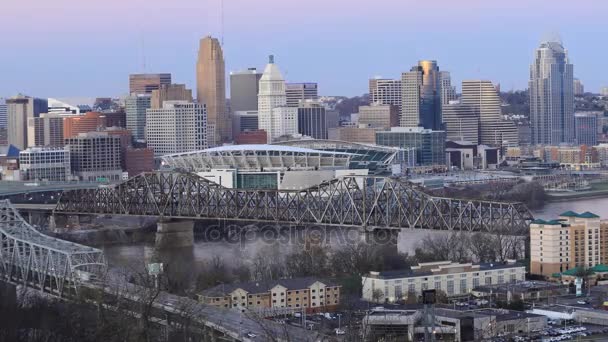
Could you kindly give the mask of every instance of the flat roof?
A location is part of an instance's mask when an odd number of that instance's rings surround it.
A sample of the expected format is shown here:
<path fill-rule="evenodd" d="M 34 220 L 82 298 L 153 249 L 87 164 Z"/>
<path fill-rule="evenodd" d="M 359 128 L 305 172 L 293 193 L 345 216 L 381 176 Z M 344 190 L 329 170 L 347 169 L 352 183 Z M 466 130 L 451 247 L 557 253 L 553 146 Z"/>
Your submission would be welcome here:
<path fill-rule="evenodd" d="M 452 274 L 465 273 L 478 272 L 492 270 L 515 268 L 519 268 L 526 267 L 522 264 L 518 263 L 480 263 L 478 264 L 472 264 L 473 267 L 478 266 L 479 268 L 472 269 L 464 271 L 459 271 L 444 273 L 436 273 L 429 271 L 418 271 L 410 269 L 406 269 L 389 271 L 377 272 L 377 274 L 368 273 L 365 277 L 379 279 L 388 279 L 411 278 L 427 276 L 435 276 Z M 456 264 L 454 265 L 437 263 L 438 266 L 459 266 Z M 465 263 L 463 266 L 468 266 Z M 428 264 L 423 266 L 429 266 Z"/>

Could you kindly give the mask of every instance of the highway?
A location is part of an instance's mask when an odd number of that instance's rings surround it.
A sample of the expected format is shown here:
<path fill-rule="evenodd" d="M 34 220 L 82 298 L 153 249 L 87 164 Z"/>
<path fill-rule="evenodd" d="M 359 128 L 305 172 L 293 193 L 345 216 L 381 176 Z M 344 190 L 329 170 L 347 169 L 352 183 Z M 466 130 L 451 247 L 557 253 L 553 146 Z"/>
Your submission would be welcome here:
<path fill-rule="evenodd" d="M 154 301 L 153 307 L 157 310 L 155 317 L 159 321 L 164 321 L 166 314 L 171 314 L 177 317 L 184 317 L 200 324 L 214 329 L 239 341 L 283 341 L 306 342 L 327 341 L 328 337 L 309 330 L 256 317 L 248 312 L 242 313 L 235 310 L 216 307 L 202 304 L 192 299 L 175 295 L 165 292 L 159 292 Z M 133 284 L 125 280 L 123 276 L 118 274 L 105 277 L 105 281 L 93 281 L 82 284 L 92 290 L 103 290 L 106 294 L 139 303 L 148 303 L 155 295 L 156 290 Z M 249 333 L 258 337 L 248 337 Z"/>
<path fill-rule="evenodd" d="M 84 182 L 34 182 L 0 181 L 0 196 L 6 196 L 17 195 L 25 193 L 44 192 L 50 192 L 67 190 L 84 189 L 95 188 L 99 187 L 100 183 Z"/>

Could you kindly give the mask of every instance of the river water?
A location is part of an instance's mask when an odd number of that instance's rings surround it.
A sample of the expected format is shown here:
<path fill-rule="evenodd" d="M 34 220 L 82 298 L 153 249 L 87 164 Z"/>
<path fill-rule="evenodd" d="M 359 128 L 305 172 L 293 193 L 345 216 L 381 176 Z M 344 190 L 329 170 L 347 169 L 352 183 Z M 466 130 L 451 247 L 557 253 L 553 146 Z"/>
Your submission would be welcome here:
<path fill-rule="evenodd" d="M 301 248 L 301 239 L 297 241 L 273 238 L 248 236 L 248 238 L 235 241 L 228 239 L 217 239 L 213 241 L 206 239 L 196 238 L 193 248 L 161 250 L 154 247 L 154 242 L 122 245 L 111 245 L 103 247 L 110 266 L 139 270 L 143 269 L 144 265 L 151 262 L 160 262 L 172 264 L 175 269 L 178 264 L 182 272 L 195 274 L 201 270 L 215 257 L 219 258 L 224 264 L 234 267 L 249 263 L 258 253 L 263 253 L 271 258 L 280 256 Z M 571 201 L 548 203 L 541 209 L 531 211 L 536 218 L 549 219 L 557 218 L 559 214 L 569 210 L 580 212 L 590 211 L 604 218 L 608 218 L 608 198 L 598 198 L 594 199 L 580 199 Z M 412 253 L 419 242 L 427 235 L 440 234 L 445 234 L 445 232 L 422 230 L 404 230 L 399 234 L 397 246 L 400 252 Z M 358 241 L 358 232 L 349 230 L 346 238 L 331 239 L 328 244 L 334 247 Z"/>

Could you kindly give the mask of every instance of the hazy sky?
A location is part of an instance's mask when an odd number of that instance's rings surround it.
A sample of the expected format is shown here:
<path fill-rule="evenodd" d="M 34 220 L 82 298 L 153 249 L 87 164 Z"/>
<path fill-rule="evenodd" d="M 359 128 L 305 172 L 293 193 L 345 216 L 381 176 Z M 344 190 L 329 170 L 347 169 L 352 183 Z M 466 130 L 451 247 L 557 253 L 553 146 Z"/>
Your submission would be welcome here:
<path fill-rule="evenodd" d="M 325 0 L 224 0 L 224 46 L 227 72 L 250 67 L 263 68 L 269 53 L 275 54 L 277 63 L 289 82 L 318 81 L 321 95 L 356 95 L 367 92 L 368 79 L 373 76 L 396 77 L 421 59 L 437 59 L 441 70 L 452 71 L 453 83 L 459 84 L 462 79 L 483 78 L 501 84 L 503 90 L 525 88 L 534 49 L 547 32 L 559 32 L 575 67 L 575 76 L 581 79 L 588 90 L 595 91 L 608 83 L 608 21 L 608 0 Z M 145 50 L 146 72 L 171 72 L 175 83 L 183 83 L 195 88 L 195 63 L 199 38 L 208 34 L 220 36 L 220 0 L 0 0 L 0 97 L 13 95 L 19 92 L 42 97 L 78 97 L 117 96 L 128 92 L 128 74 L 145 71 L 141 52 Z"/>

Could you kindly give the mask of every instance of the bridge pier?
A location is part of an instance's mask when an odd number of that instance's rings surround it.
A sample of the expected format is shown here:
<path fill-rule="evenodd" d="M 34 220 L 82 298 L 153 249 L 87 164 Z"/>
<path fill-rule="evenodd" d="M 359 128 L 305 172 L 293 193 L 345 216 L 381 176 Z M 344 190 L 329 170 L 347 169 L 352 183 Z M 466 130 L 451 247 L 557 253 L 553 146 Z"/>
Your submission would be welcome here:
<path fill-rule="evenodd" d="M 172 220 L 163 219 L 158 221 L 157 225 L 156 242 L 155 240 L 156 247 L 161 248 L 192 247 L 194 242 L 194 231 L 193 233 L 194 224 L 194 220 Z"/>

